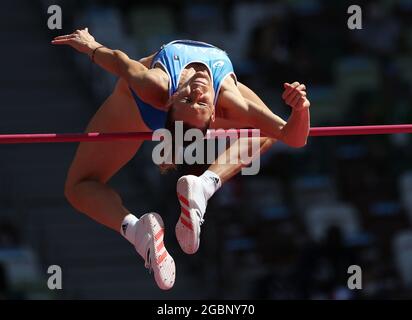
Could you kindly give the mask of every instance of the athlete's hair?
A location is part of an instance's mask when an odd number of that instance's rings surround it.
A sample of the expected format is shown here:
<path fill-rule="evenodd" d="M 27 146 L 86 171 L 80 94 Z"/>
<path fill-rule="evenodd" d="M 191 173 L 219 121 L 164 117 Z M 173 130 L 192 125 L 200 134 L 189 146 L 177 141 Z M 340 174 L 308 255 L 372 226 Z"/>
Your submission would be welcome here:
<path fill-rule="evenodd" d="M 165 129 L 170 130 L 172 137 L 172 144 L 171 149 L 172 155 L 172 163 L 168 164 L 164 163 L 159 165 L 160 170 L 162 174 L 168 173 L 169 171 L 178 169 L 175 163 L 175 123 L 173 105 L 171 105 L 167 113 L 165 125 Z M 209 119 L 205 125 L 201 128 L 189 125 L 183 121 L 183 134 L 185 134 L 187 130 L 192 129 L 200 129 L 204 136 L 205 136 L 210 125 L 211 119 Z M 184 141 L 183 146 L 184 148 L 191 144 L 191 141 Z"/>

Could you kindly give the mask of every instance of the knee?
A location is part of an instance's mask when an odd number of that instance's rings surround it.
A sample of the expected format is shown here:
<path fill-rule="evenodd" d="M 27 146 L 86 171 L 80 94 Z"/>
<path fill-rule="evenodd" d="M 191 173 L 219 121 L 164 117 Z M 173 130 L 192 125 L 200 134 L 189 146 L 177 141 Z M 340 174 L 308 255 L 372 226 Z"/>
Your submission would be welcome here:
<path fill-rule="evenodd" d="M 68 180 L 65 182 L 64 191 L 64 195 L 67 201 L 75 208 L 77 208 L 79 203 L 79 198 L 78 185 L 82 182 L 80 181 L 72 181 Z"/>
<path fill-rule="evenodd" d="M 67 201 L 71 204 L 73 203 L 75 197 L 75 193 L 74 188 L 75 190 L 75 184 L 68 181 L 65 182 L 64 191 L 64 195 Z"/>
<path fill-rule="evenodd" d="M 67 179 L 65 183 L 64 190 L 64 195 L 67 200 L 74 208 L 79 210 L 89 203 L 97 194 L 101 194 L 100 190 L 101 191 L 106 189 L 105 184 L 98 179 L 90 178 L 85 178 L 81 179 Z"/>

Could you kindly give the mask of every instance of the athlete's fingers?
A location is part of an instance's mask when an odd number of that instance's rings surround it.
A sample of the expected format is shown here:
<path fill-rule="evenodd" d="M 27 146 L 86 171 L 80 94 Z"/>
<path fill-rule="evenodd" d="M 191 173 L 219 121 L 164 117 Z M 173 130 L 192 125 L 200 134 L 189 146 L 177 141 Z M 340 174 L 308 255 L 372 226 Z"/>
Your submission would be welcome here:
<path fill-rule="evenodd" d="M 304 91 L 306 90 L 306 86 L 303 84 L 299 84 L 298 86 L 294 87 L 293 91 L 294 90 L 300 91 Z"/>
<path fill-rule="evenodd" d="M 301 92 L 305 92 L 306 88 L 305 85 L 299 85 L 299 86 L 293 89 L 289 94 L 290 95 L 295 91 Z M 285 97 L 288 98 L 288 97 L 289 96 Z"/>
<path fill-rule="evenodd" d="M 293 92 L 284 100 L 287 105 L 290 105 L 295 98 L 298 94 L 298 92 Z"/>
<path fill-rule="evenodd" d="M 297 94 L 290 102 L 289 104 L 292 108 L 296 108 L 298 104 L 298 102 L 302 99 L 304 99 L 301 94 Z"/>
<path fill-rule="evenodd" d="M 76 35 L 72 34 L 68 34 L 70 35 L 64 35 L 55 37 L 54 40 L 68 39 L 73 37 Z"/>
<path fill-rule="evenodd" d="M 285 89 L 282 95 L 282 98 L 285 99 L 286 99 L 286 97 L 290 94 L 293 89 L 293 86 L 291 84 L 287 83 L 285 83 L 284 86 Z"/>
<path fill-rule="evenodd" d="M 296 81 L 294 82 L 290 85 L 292 88 L 297 88 L 300 84 L 300 83 Z"/>
<path fill-rule="evenodd" d="M 300 85 L 296 88 L 294 88 L 289 91 L 289 93 L 287 93 L 285 92 L 282 96 L 283 99 L 285 100 L 289 100 L 297 94 L 295 93 L 299 93 L 302 94 L 304 91 L 306 96 L 306 92 L 303 90 L 302 89 L 306 87 L 304 85 Z"/>
<path fill-rule="evenodd" d="M 293 104 L 294 100 L 295 102 L 296 97 L 306 97 L 307 95 L 306 91 L 294 89 L 290 95 L 285 99 L 285 102 L 289 105 Z"/>
<path fill-rule="evenodd" d="M 65 45 L 65 44 L 69 45 L 73 43 L 73 40 L 71 39 L 62 39 L 58 40 L 54 40 L 50 43 L 57 45 Z"/>
<path fill-rule="evenodd" d="M 296 88 L 292 89 L 288 92 L 285 92 L 282 96 L 284 100 L 288 100 L 291 95 L 295 96 L 296 92 L 302 93 L 301 94 L 306 96 L 306 92 L 305 89 L 306 89 L 305 85 L 300 85 Z"/>
<path fill-rule="evenodd" d="M 300 84 L 299 82 L 295 82 L 291 84 L 286 83 L 285 86 L 286 89 L 285 90 L 282 96 L 283 99 L 287 99 L 290 94 L 297 88 L 301 85 Z"/>
<path fill-rule="evenodd" d="M 285 102 L 286 104 L 291 106 L 293 101 L 297 98 L 300 98 L 301 96 L 301 94 L 297 91 L 293 91 L 285 100 Z"/>

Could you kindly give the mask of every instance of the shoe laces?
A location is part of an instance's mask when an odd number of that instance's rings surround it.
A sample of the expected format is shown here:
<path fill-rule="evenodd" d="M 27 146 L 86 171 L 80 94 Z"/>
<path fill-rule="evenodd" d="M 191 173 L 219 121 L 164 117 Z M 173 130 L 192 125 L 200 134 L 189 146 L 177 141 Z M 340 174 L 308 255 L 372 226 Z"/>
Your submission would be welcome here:
<path fill-rule="evenodd" d="M 201 227 L 204 222 L 204 219 L 200 211 L 201 210 L 195 210 L 197 215 L 199 219 L 199 224 Z"/>
<path fill-rule="evenodd" d="M 151 256 L 150 252 L 151 254 L 150 246 L 147 250 L 145 260 L 145 269 L 146 267 L 149 271 L 149 274 L 151 274 L 153 270 L 152 267 L 151 260 Z"/>

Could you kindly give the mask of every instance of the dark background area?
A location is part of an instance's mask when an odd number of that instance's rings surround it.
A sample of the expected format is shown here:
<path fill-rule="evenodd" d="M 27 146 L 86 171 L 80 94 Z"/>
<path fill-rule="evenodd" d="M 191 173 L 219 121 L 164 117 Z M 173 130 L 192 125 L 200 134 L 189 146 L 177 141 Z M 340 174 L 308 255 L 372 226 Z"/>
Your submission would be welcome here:
<path fill-rule="evenodd" d="M 174 189 L 182 170 L 163 177 L 151 159 L 152 143 L 146 143 L 139 153 L 110 183 L 121 194 L 127 207 L 137 216 L 149 211 L 160 212 L 166 223 L 166 240 L 177 263 L 177 282 L 171 292 L 161 292 L 130 245 L 118 235 L 74 211 L 64 198 L 63 189 L 66 172 L 76 148 L 76 144 L 0 146 L 0 298 L 35 299 L 410 299 L 412 295 L 412 156 L 410 135 L 311 138 L 305 148 L 297 150 L 278 143 L 262 159 L 262 168 L 258 176 L 236 176 L 211 199 L 202 229 L 201 248 L 195 256 L 186 256 L 181 251 L 174 236 L 174 226 L 180 213 Z M 412 0 L 357 1 L 363 12 L 363 30 L 349 30 L 347 26 L 349 2 L 312 0 L 254 1 L 210 1 L 197 4 L 190 1 L 2 1 L 0 8 L 0 67 L 1 133 L 81 132 L 99 106 L 110 93 L 116 80 L 71 49 L 50 46 L 51 38 L 87 26 L 98 42 L 124 51 L 131 57 L 138 59 L 155 51 L 167 41 L 186 38 L 209 42 L 227 51 L 233 62 L 238 78 L 259 94 L 275 113 L 286 119 L 291 110 L 281 101 L 282 83 L 297 81 L 306 84 L 311 104 L 312 126 L 394 124 L 411 123 L 412 37 Z M 59 4 L 63 12 L 63 30 L 49 30 L 47 9 L 50 4 Z M 63 289 L 52 291 L 46 288 L 49 265 L 60 265 L 63 276 Z M 348 290 L 348 267 L 355 264 L 362 268 L 362 290 Z"/>

